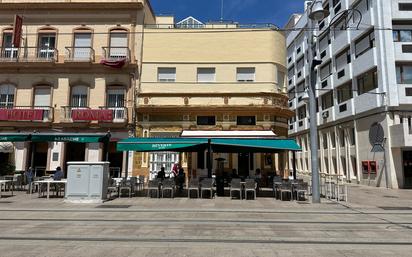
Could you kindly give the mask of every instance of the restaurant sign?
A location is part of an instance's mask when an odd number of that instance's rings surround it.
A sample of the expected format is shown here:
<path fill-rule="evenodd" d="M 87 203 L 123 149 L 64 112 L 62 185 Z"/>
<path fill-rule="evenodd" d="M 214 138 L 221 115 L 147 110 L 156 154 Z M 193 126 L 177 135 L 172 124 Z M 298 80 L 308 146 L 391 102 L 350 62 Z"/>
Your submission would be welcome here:
<path fill-rule="evenodd" d="M 109 122 L 113 121 L 113 111 L 111 110 L 103 110 L 77 109 L 73 109 L 72 112 L 72 120 L 75 121 L 104 121 Z"/>
<path fill-rule="evenodd" d="M 40 109 L 0 109 L 0 120 L 3 121 L 42 121 L 43 119 L 43 114 L 44 110 Z"/>

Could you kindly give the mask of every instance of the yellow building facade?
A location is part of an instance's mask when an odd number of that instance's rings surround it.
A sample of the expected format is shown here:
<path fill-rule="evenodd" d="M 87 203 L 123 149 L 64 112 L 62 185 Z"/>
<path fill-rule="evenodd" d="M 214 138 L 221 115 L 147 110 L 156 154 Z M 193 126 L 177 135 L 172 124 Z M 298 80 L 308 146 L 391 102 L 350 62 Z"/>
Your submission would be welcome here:
<path fill-rule="evenodd" d="M 143 24 L 155 21 L 149 2 L 142 0 L 118 0 L 114 1 L 102 0 L 1 0 L 0 5 L 0 29 L 1 37 L 0 70 L 0 133 L 45 133 L 62 135 L 81 133 L 111 133 L 111 143 L 107 146 L 100 142 L 90 143 L 56 142 L 15 142 L 11 150 L 4 141 L 0 158 L 1 162 L 11 162 L 16 165 L 16 170 L 26 170 L 31 164 L 40 174 L 52 170 L 59 166 L 64 167 L 67 161 L 100 161 L 104 159 L 104 151 L 108 151 L 113 173 L 132 171 L 133 154 L 129 156 L 115 151 L 115 141 L 133 135 L 135 120 L 135 97 L 142 57 Z M 16 14 L 23 18 L 22 35 L 19 48 L 13 45 L 13 21 Z"/>
<path fill-rule="evenodd" d="M 285 80 L 285 36 L 274 27 L 243 27 L 237 24 L 212 23 L 202 24 L 190 16 L 190 22 L 186 21 L 175 24 L 173 17 L 156 17 L 157 24 L 146 25 L 144 36 L 143 52 L 142 75 L 137 91 L 137 112 L 138 122 L 137 126 L 138 136 L 145 137 L 178 137 L 184 130 L 195 131 L 272 131 L 280 138 L 287 138 L 287 122 L 293 113 L 288 110 Z M 190 176 L 207 176 L 207 171 L 205 157 L 205 153 L 188 153 L 182 154 L 165 152 L 163 153 L 136 153 L 134 160 L 134 175 L 148 175 L 153 178 L 163 165 L 168 173 L 175 162 L 179 163 Z M 215 154 L 214 159 L 223 158 L 225 171 L 230 172 L 235 168 L 241 176 L 253 175 L 256 168 L 267 172 L 275 170 L 282 173 L 286 168 L 286 156 L 275 154 L 244 154 Z M 219 164 L 215 160 L 214 170 Z"/>

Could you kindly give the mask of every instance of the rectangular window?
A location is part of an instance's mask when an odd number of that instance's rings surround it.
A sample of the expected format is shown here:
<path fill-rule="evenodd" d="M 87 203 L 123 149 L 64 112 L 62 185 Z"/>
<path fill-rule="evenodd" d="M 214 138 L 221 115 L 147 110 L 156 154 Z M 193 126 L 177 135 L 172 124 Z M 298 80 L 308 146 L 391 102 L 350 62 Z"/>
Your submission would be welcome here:
<path fill-rule="evenodd" d="M 327 134 L 325 132 L 323 135 L 323 148 L 326 149 L 328 148 Z"/>
<path fill-rule="evenodd" d="M 340 144 L 341 147 L 345 147 L 345 135 L 344 130 L 341 130 L 339 134 L 339 138 Z"/>
<path fill-rule="evenodd" d="M 197 152 L 197 168 L 200 169 L 204 169 L 205 167 L 205 152 Z"/>
<path fill-rule="evenodd" d="M 285 73 L 283 72 L 278 71 L 277 74 L 278 87 L 279 89 L 283 89 L 285 86 Z"/>
<path fill-rule="evenodd" d="M 335 136 L 336 138 L 334 130 L 331 134 L 331 140 L 332 148 L 335 148 L 336 146 L 336 140 Z"/>
<path fill-rule="evenodd" d="M 323 80 L 330 76 L 331 74 L 331 62 L 329 62 L 329 63 L 325 65 L 320 68 L 320 79 Z"/>
<path fill-rule="evenodd" d="M 237 125 L 256 125 L 256 117 L 254 116 L 237 116 Z"/>
<path fill-rule="evenodd" d="M 288 96 L 290 101 L 291 100 L 295 99 L 296 96 L 295 91 L 294 89 L 290 89 L 292 90 L 288 91 Z"/>
<path fill-rule="evenodd" d="M 325 94 L 321 96 L 322 106 L 322 110 L 325 110 L 332 107 L 333 105 L 333 91 L 330 91 Z"/>
<path fill-rule="evenodd" d="M 92 33 L 75 33 L 74 36 L 74 46 L 72 59 L 73 58 L 77 60 L 90 60 L 91 56 Z"/>
<path fill-rule="evenodd" d="M 49 87 L 39 87 L 35 89 L 34 102 L 34 106 L 37 107 L 49 107 L 51 104 L 51 88 Z"/>
<path fill-rule="evenodd" d="M 399 84 L 412 84 L 412 65 L 398 65 L 396 66 L 397 82 Z"/>
<path fill-rule="evenodd" d="M 249 68 L 237 68 L 237 81 L 240 82 L 254 82 L 255 80 L 255 68 L 253 67 Z"/>
<path fill-rule="evenodd" d="M 38 40 L 39 44 L 38 49 L 38 57 L 41 58 L 49 59 L 54 58 L 55 47 L 56 39 L 56 34 L 54 33 L 40 33 L 39 36 Z"/>
<path fill-rule="evenodd" d="M 371 31 L 367 33 L 355 42 L 355 54 L 357 58 L 372 48 L 375 47 L 375 41 L 374 30 Z"/>
<path fill-rule="evenodd" d="M 128 56 L 128 34 L 123 30 L 112 30 L 110 34 L 110 43 L 109 56 L 107 57 L 114 58 L 127 58 Z"/>
<path fill-rule="evenodd" d="M 297 70 L 298 72 L 302 70 L 304 66 L 304 58 L 303 57 L 297 61 Z"/>
<path fill-rule="evenodd" d="M 377 71 L 375 70 L 373 70 L 361 75 L 357 78 L 358 88 L 358 94 L 360 95 L 367 92 L 377 88 L 378 87 L 377 76 Z"/>
<path fill-rule="evenodd" d="M 321 52 L 327 48 L 330 43 L 330 38 L 329 33 L 326 33 L 319 41 L 319 51 Z"/>
<path fill-rule="evenodd" d="M 393 36 L 393 41 L 396 42 L 400 42 L 400 31 L 398 30 L 393 30 L 392 34 Z"/>
<path fill-rule="evenodd" d="M 341 71 L 351 60 L 351 55 L 350 50 L 349 48 L 345 50 L 337 55 L 335 61 L 335 67 L 337 72 Z"/>
<path fill-rule="evenodd" d="M 399 11 L 412 11 L 412 3 L 399 3 Z"/>
<path fill-rule="evenodd" d="M 158 68 L 158 82 L 175 82 L 176 80 L 176 68 L 170 67 L 166 67 L 168 68 Z"/>
<path fill-rule="evenodd" d="M 338 87 L 337 90 L 337 99 L 339 104 L 348 100 L 352 98 L 353 96 L 352 86 L 352 82 L 350 82 Z"/>
<path fill-rule="evenodd" d="M 355 129 L 356 128 L 352 128 L 350 131 L 351 145 L 355 145 L 356 143 L 356 139 L 355 134 L 356 136 Z"/>
<path fill-rule="evenodd" d="M 215 68 L 198 68 L 197 71 L 197 81 L 200 82 L 215 82 L 216 78 Z"/>
<path fill-rule="evenodd" d="M 216 117 L 214 116 L 197 116 L 197 125 L 215 125 L 216 123 Z"/>
<path fill-rule="evenodd" d="M 299 108 L 298 109 L 298 120 L 302 120 L 302 119 L 306 118 L 306 105 L 304 105 Z"/>
<path fill-rule="evenodd" d="M 401 42 L 411 42 L 412 40 L 412 31 L 408 30 L 400 30 L 399 33 L 399 37 Z"/>
<path fill-rule="evenodd" d="M 293 65 L 292 67 L 288 69 L 288 77 L 289 79 L 293 77 L 295 73 L 295 70 Z"/>

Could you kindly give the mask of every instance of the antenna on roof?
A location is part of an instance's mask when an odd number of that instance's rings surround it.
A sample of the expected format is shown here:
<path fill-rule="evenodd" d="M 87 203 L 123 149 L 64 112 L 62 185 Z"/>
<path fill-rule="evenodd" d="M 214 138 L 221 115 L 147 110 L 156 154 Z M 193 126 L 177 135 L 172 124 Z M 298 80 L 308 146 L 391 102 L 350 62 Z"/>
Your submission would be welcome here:
<path fill-rule="evenodd" d="M 224 8 L 224 0 L 221 0 L 221 12 L 220 21 L 223 22 Z"/>

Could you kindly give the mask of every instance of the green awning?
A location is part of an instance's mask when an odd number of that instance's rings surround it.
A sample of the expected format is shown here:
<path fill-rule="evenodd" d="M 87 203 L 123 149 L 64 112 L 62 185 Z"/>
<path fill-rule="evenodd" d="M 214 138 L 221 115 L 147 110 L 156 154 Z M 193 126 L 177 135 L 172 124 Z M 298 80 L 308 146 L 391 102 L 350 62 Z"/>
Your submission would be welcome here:
<path fill-rule="evenodd" d="M 295 140 L 285 139 L 252 139 L 214 138 L 210 139 L 204 138 L 130 138 L 119 141 L 117 144 L 117 151 L 124 151 L 151 152 L 161 151 L 192 152 L 205 151 L 208 147 L 208 141 L 210 140 L 213 152 L 231 153 L 246 152 L 265 153 L 287 151 L 301 151 L 300 147 Z"/>
<path fill-rule="evenodd" d="M 0 133 L 0 142 L 22 142 L 29 141 L 30 139 L 30 134 L 18 133 Z"/>
<path fill-rule="evenodd" d="M 213 139 L 211 140 L 213 152 L 229 153 L 246 152 L 265 153 L 287 151 L 301 151 L 301 147 L 297 144 L 295 140 L 289 139 L 244 139 L 223 138 Z"/>
<path fill-rule="evenodd" d="M 119 141 L 117 144 L 117 151 L 126 151 L 149 152 L 163 151 L 186 152 L 194 152 L 206 150 L 208 142 L 208 139 L 200 139 L 196 138 L 192 139 L 188 138 L 130 138 Z"/>
<path fill-rule="evenodd" d="M 35 133 L 31 135 L 31 140 L 29 141 L 36 142 L 64 142 L 87 143 L 93 143 L 108 142 L 110 139 L 110 135 L 109 133 L 105 134 L 93 133 L 95 134 L 85 134 L 75 133 L 71 134 L 63 133 Z"/>

